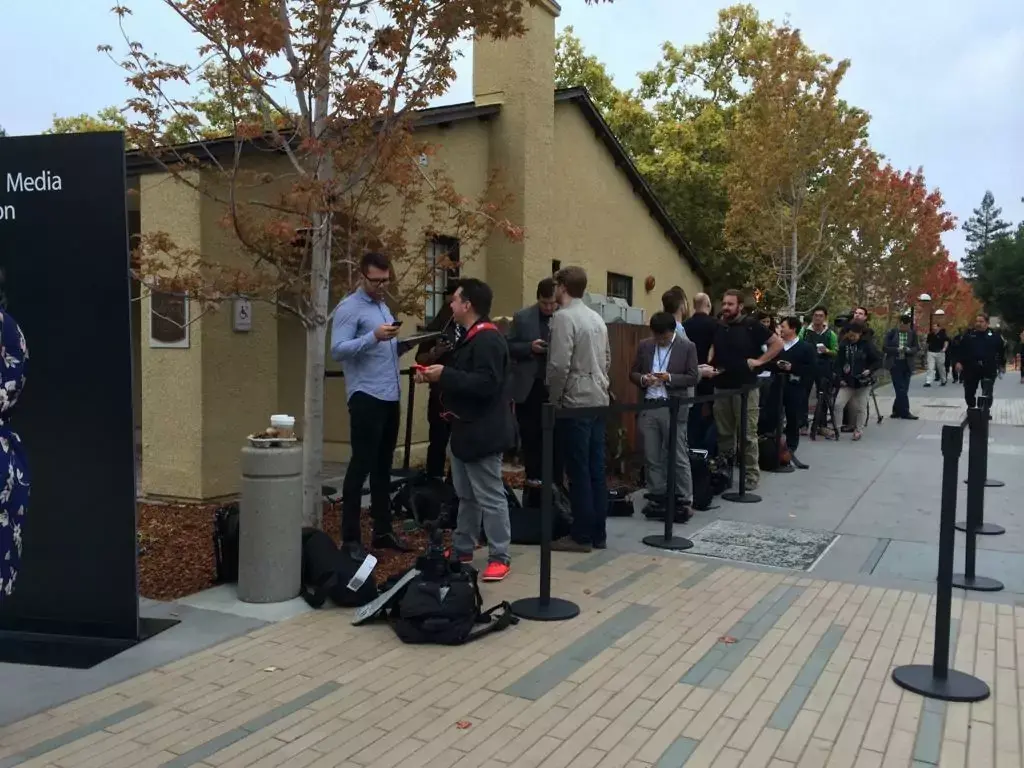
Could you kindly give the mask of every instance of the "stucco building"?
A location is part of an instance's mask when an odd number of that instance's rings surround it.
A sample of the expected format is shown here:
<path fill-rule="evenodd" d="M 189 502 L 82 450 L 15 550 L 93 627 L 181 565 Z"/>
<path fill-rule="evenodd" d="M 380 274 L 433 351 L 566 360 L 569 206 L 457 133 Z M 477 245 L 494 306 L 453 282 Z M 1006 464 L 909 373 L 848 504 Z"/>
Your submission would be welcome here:
<path fill-rule="evenodd" d="M 499 168 L 515 202 L 505 216 L 526 228 L 523 242 L 492 241 L 481 256 L 466 265 L 462 273 L 487 280 L 495 289 L 495 315 L 506 315 L 533 301 L 536 283 L 560 264 L 585 266 L 594 292 L 619 296 L 649 313 L 660 308 L 660 294 L 671 285 L 681 285 L 690 297 L 706 283 L 701 267 L 583 89 L 554 90 L 555 19 L 560 11 L 556 3 L 548 1 L 526 10 L 529 30 L 525 37 L 504 41 L 477 40 L 474 48 L 473 101 L 423 111 L 417 124 L 427 140 L 440 148 L 432 162 L 443 162 L 461 193 L 473 197 L 484 190 L 491 169 Z M 265 425 L 270 413 L 303 414 L 304 333 L 297 322 L 276 316 L 268 307 L 253 306 L 249 329 L 240 333 L 232 310 L 192 318 L 186 332 L 166 327 L 148 299 L 136 303 L 136 409 L 141 431 L 141 493 L 155 497 L 213 499 L 238 492 L 238 452 L 246 434 Z M 240 258 L 232 235 L 219 223 L 223 212 L 208 199 L 139 158 L 129 157 L 129 177 L 140 193 L 131 197 L 131 219 L 138 231 L 168 231 L 179 245 L 229 259 Z M 343 380 L 328 380 L 325 411 L 325 460 L 344 461 L 348 454 L 348 423 Z M 426 439 L 425 397 L 421 395 L 413 432 L 416 443 Z M 423 308 L 429 315 L 436 300 L 428 291 Z M 424 259 L 431 258 L 432 244 L 424 243 Z M 644 288 L 648 275 L 655 279 L 653 291 Z"/>

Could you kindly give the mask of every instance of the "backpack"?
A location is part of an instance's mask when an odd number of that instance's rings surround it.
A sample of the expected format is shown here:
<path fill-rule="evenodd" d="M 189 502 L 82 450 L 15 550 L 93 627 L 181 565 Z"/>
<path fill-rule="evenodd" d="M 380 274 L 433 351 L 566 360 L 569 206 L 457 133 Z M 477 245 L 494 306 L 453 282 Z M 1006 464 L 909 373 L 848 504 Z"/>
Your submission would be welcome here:
<path fill-rule="evenodd" d="M 523 545 L 539 545 L 542 537 L 542 523 L 541 514 L 542 488 L 525 488 L 523 494 L 523 504 L 509 502 L 511 538 L 511 543 Z M 557 483 L 552 486 L 552 541 L 570 534 L 572 518 L 569 499 L 563 487 Z"/>
<path fill-rule="evenodd" d="M 369 576 L 353 590 L 349 588 L 349 584 L 362 565 L 362 561 L 356 561 L 345 548 L 340 551 L 326 532 L 314 528 L 302 528 L 302 576 L 300 595 L 311 608 L 321 608 L 329 597 L 334 604 L 340 607 L 358 607 L 373 601 L 378 595 L 376 584 Z"/>
<path fill-rule="evenodd" d="M 420 473 L 401 486 L 392 499 L 392 512 L 396 518 L 412 519 L 421 526 L 428 522 L 436 522 L 441 529 L 454 528 L 458 509 L 458 501 L 450 479 L 443 480 L 429 476 L 425 473 Z"/>
<path fill-rule="evenodd" d="M 693 499 L 691 504 L 695 510 L 706 511 L 712 507 L 714 495 L 712 484 L 711 471 L 708 458 L 708 451 L 699 449 L 689 449 L 689 459 L 691 470 Z"/>
<path fill-rule="evenodd" d="M 240 531 L 239 514 L 239 504 L 235 503 L 217 508 L 214 513 L 213 541 L 216 576 L 216 583 L 220 584 L 229 583 L 237 583 L 238 579 L 239 559 L 239 539 Z"/>
<path fill-rule="evenodd" d="M 400 640 L 408 644 L 462 645 L 518 623 L 508 602 L 503 602 L 486 611 L 482 610 L 482 598 L 478 586 L 477 571 L 469 565 L 456 562 L 445 562 L 444 573 L 429 574 L 430 569 L 423 570 L 405 586 L 391 609 L 390 623 Z M 483 625 L 481 629 L 474 631 L 478 625 Z"/>

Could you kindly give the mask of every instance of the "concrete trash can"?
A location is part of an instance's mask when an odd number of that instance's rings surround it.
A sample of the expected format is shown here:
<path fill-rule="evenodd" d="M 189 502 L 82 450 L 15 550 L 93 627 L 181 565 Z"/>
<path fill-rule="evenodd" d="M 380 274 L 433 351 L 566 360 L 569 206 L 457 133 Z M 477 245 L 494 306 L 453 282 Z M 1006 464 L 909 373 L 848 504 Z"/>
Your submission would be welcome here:
<path fill-rule="evenodd" d="M 241 456 L 242 482 L 240 510 L 238 598 L 250 603 L 270 603 L 287 601 L 298 596 L 301 582 L 302 478 L 302 446 L 298 444 L 287 447 L 243 447 Z"/>

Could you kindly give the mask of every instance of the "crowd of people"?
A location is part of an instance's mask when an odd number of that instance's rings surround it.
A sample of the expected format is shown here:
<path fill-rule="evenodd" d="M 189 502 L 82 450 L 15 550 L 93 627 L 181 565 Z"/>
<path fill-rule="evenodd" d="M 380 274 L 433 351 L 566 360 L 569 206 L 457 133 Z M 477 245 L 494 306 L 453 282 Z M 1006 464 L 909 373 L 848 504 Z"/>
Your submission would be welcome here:
<path fill-rule="evenodd" d="M 799 317 L 747 312 L 741 291 L 726 290 L 716 316 L 709 295 L 696 294 L 691 311 L 684 290 L 675 286 L 662 296 L 662 310 L 649 318 L 651 335 L 638 345 L 629 378 L 651 406 L 638 415 L 647 494 L 654 504 L 664 504 L 673 472 L 677 515 L 686 521 L 692 514 L 691 448 L 708 453 L 722 469 L 744 464 L 745 492 L 759 487 L 762 438 L 782 431 L 787 454 L 797 467 L 807 467 L 796 455 L 802 436 L 847 432 L 860 441 L 867 421 L 868 400 L 880 368 L 887 368 L 896 394 L 890 418 L 914 420 L 907 393 L 921 346 L 910 316 L 903 316 L 877 345 L 863 306 L 830 324 L 827 307 L 815 307 L 806 326 Z M 542 474 L 542 407 L 548 402 L 562 409 L 600 409 L 611 402 L 611 352 L 606 322 L 582 300 L 587 288 L 586 270 L 572 265 L 538 283 L 535 303 L 516 312 L 506 333 L 490 320 L 493 290 L 478 278 L 464 278 L 451 283 L 447 304 L 426 328 L 433 334 L 416 348 L 415 382 L 429 386 L 427 477 L 448 478 L 459 501 L 451 557 L 470 562 L 484 535 L 489 561 L 480 578 L 499 582 L 510 572 L 510 514 L 502 473 L 503 456 L 516 450 L 524 464 L 526 492 L 540 487 Z M 398 340 L 399 326 L 384 301 L 392 274 L 387 257 L 371 252 L 361 259 L 361 283 L 334 311 L 330 354 L 344 369 L 350 417 L 352 454 L 344 481 L 341 520 L 342 543 L 357 560 L 366 556 L 359 525 L 363 487 L 369 477 L 374 549 L 408 550 L 407 544 L 393 531 L 390 506 L 391 463 L 398 436 L 401 356 L 412 350 L 412 342 Z M 606 416 L 599 410 L 557 420 L 553 468 L 556 484 L 567 483 L 571 520 L 570 533 L 552 543 L 558 551 L 586 552 L 607 547 Z M 927 372 L 945 386 L 949 369 L 964 386 L 967 405 L 973 406 L 979 381 L 996 376 L 1006 363 L 1001 337 L 988 328 L 988 317 L 979 313 L 973 328 L 950 339 L 941 325 L 926 336 Z M 676 445 L 671 447 L 671 413 L 677 413 Z M 715 399 L 689 406 L 691 397 L 714 394 Z"/>

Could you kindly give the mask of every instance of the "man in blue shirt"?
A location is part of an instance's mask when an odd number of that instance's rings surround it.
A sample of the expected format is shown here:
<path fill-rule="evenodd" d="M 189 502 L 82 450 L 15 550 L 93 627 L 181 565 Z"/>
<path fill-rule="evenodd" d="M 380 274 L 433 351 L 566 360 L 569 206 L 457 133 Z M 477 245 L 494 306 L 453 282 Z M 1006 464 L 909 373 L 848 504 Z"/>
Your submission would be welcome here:
<path fill-rule="evenodd" d="M 359 287 L 339 304 L 333 315 L 330 356 L 342 365 L 348 399 L 351 455 L 343 485 L 341 524 L 341 540 L 358 560 L 366 554 L 361 541 L 360 517 L 363 488 L 369 476 L 373 527 L 372 548 L 408 551 L 408 547 L 393 533 L 390 504 L 391 468 L 398 435 L 400 418 L 400 390 L 399 357 L 410 349 L 396 340 L 400 328 L 384 300 L 391 278 L 390 262 L 383 254 L 367 253 L 360 261 L 361 280 Z"/>

